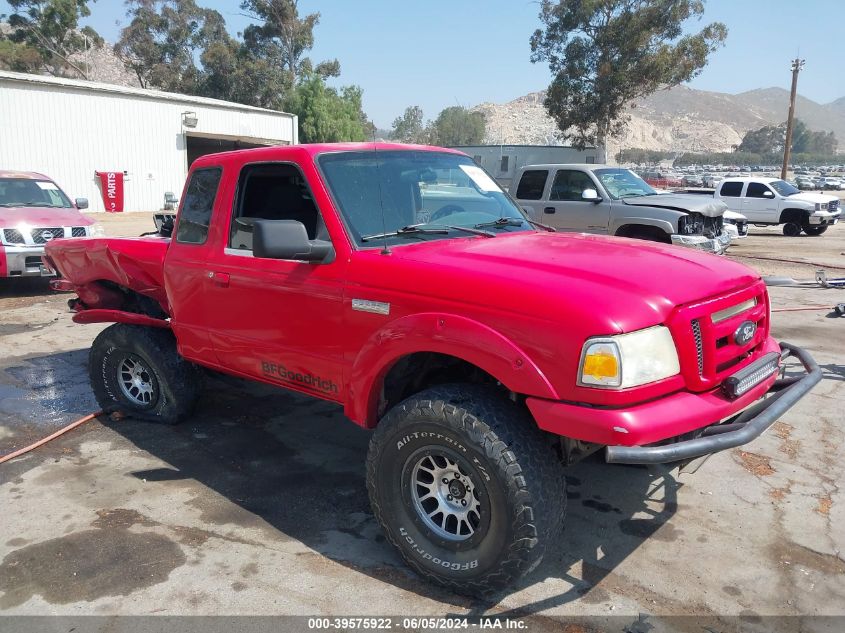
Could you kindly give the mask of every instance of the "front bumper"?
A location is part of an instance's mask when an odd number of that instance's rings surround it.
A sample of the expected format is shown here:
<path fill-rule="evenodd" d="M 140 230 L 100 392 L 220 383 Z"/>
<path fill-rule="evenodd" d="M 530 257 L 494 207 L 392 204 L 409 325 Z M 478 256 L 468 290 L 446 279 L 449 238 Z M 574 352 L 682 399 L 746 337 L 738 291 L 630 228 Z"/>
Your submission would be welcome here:
<path fill-rule="evenodd" d="M 52 276 L 53 274 L 44 267 L 41 258 L 44 253 L 44 246 L 20 246 L 4 245 L 0 247 L 3 251 L 5 258 L 5 276 L 10 277 L 29 277 Z"/>
<path fill-rule="evenodd" d="M 612 463 L 669 463 L 703 456 L 747 443 L 759 436 L 821 380 L 821 370 L 806 351 L 788 344 L 781 343 L 782 359 L 795 355 L 807 372 L 801 377 L 778 380 L 776 372 L 734 400 L 726 397 L 719 390 L 703 393 L 682 392 L 642 404 L 621 409 L 600 408 L 528 398 L 527 404 L 539 426 L 544 430 L 583 441 L 607 445 L 606 460 Z M 692 437 L 677 441 L 678 437 Z"/>
<path fill-rule="evenodd" d="M 731 237 L 728 232 L 723 230 L 721 234 L 715 238 L 708 238 L 702 235 L 687 235 L 675 234 L 671 235 L 672 244 L 696 249 L 715 254 L 723 254 L 731 243 Z"/>
<path fill-rule="evenodd" d="M 837 223 L 841 215 L 841 211 L 831 212 L 823 212 L 817 212 L 809 216 L 809 223 L 812 225 L 832 225 Z"/>

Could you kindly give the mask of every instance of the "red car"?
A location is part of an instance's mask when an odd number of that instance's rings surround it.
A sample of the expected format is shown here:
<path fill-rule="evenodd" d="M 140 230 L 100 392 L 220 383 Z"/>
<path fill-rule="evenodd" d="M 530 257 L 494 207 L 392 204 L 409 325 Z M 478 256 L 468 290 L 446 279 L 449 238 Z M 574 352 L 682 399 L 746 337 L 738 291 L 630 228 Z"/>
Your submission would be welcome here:
<path fill-rule="evenodd" d="M 88 206 L 87 200 L 81 198 L 72 203 L 67 195 L 48 177 L 34 172 L 0 171 L 0 277 L 43 276 L 53 274 L 42 265 L 44 246 L 55 238 L 75 238 L 102 235 L 94 221 L 79 212 Z"/>
<path fill-rule="evenodd" d="M 172 238 L 57 240 L 48 244 L 46 262 L 64 276 L 55 287 L 77 292 L 75 322 L 116 322 L 93 341 L 89 367 L 93 391 L 104 410 L 175 423 L 189 414 L 201 391 L 202 367 L 272 384 L 341 404 L 350 420 L 374 431 L 367 460 L 367 482 L 372 509 L 390 541 L 421 576 L 461 592 L 483 594 L 502 587 L 534 568 L 561 525 L 566 495 L 562 466 L 601 449 L 609 462 L 648 463 L 689 460 L 750 442 L 820 381 L 820 370 L 805 351 L 771 338 L 769 297 L 759 274 L 730 260 L 680 247 L 586 234 L 561 234 L 530 221 L 508 195 L 465 154 L 447 149 L 385 144 L 339 144 L 265 148 L 204 156 L 192 164 Z M 792 354 L 806 367 L 803 376 L 779 380 L 782 359 Z"/>

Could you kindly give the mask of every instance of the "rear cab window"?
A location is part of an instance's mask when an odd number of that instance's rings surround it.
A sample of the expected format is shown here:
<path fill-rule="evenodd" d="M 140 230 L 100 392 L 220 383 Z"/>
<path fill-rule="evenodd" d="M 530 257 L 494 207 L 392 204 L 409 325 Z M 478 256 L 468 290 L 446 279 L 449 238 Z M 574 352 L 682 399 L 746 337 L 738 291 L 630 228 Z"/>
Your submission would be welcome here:
<path fill-rule="evenodd" d="M 528 170 L 523 173 L 516 191 L 516 198 L 524 200 L 541 200 L 548 176 L 548 170 Z"/>
<path fill-rule="evenodd" d="M 722 183 L 720 190 L 720 196 L 725 197 L 740 197 L 742 192 L 743 182 L 739 181 L 727 181 Z"/>
<path fill-rule="evenodd" d="M 206 243 L 213 208 L 222 175 L 222 169 L 218 167 L 198 169 L 192 173 L 190 181 L 186 190 L 180 211 L 176 236 L 176 241 L 180 243 L 200 245 Z"/>

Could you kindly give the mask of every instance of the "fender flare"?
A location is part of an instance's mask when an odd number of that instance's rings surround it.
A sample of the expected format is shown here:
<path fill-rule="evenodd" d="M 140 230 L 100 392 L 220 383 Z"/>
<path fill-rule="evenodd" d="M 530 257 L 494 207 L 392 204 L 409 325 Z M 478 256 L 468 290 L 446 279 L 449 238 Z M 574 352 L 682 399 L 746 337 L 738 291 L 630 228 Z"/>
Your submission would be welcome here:
<path fill-rule="evenodd" d="M 480 368 L 495 378 L 511 391 L 553 400 L 559 399 L 553 386 L 531 358 L 512 341 L 491 327 L 465 317 L 446 313 L 420 313 L 399 318 L 373 333 L 363 346 L 354 361 L 349 376 L 349 386 L 345 414 L 356 423 L 367 428 L 374 428 L 377 422 L 377 409 L 380 392 L 379 386 L 389 371 L 399 359 L 413 353 L 424 352 L 439 353 L 459 358 Z"/>
<path fill-rule="evenodd" d="M 630 216 L 613 219 L 611 224 L 609 234 L 616 236 L 623 227 L 632 226 L 648 226 L 662 230 L 668 236 L 677 233 L 677 219 L 686 214 L 675 212 L 679 215 L 672 221 L 666 219 L 662 219 L 643 217 L 634 217 Z"/>

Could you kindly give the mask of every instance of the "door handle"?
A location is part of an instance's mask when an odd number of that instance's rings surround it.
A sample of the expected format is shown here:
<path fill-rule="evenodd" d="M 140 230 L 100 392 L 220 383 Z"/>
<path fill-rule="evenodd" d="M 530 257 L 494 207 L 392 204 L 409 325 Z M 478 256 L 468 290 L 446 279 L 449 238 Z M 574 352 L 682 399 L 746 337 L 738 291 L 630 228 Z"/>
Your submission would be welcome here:
<path fill-rule="evenodd" d="M 545 207 L 543 211 L 544 211 L 545 214 L 554 214 L 556 211 L 556 209 L 557 208 L 549 206 L 551 207 Z"/>
<path fill-rule="evenodd" d="M 219 272 L 209 271 L 208 274 L 208 278 L 216 285 L 222 287 L 229 287 L 230 277 L 229 273 L 223 273 Z"/>

